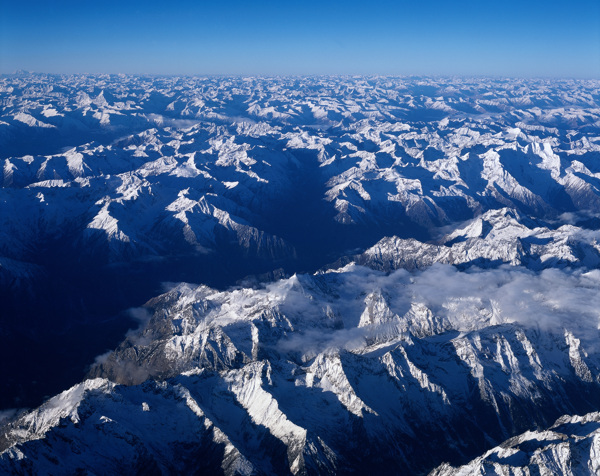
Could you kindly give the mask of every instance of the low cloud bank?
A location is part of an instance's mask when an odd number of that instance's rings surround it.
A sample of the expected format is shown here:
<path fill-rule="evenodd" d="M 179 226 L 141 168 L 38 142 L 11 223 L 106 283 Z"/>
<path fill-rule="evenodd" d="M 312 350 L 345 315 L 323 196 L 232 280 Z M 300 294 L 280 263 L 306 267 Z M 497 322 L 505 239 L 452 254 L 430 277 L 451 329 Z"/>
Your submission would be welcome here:
<path fill-rule="evenodd" d="M 436 315 L 449 319 L 457 330 L 470 330 L 476 322 L 472 322 L 479 314 L 489 325 L 489 311 L 493 316 L 492 324 L 515 322 L 544 329 L 576 325 L 591 326 L 597 329 L 600 322 L 600 270 L 582 271 L 551 269 L 535 272 L 522 267 L 505 266 L 491 270 L 471 269 L 463 272 L 449 265 L 435 265 L 425 270 L 412 273 L 400 270 L 388 275 L 378 274 L 366 268 L 356 267 L 344 280 L 350 291 L 360 295 L 371 292 L 381 292 L 386 295 L 391 310 L 400 315 L 407 312 L 412 303 L 423 303 Z"/>
<path fill-rule="evenodd" d="M 549 269 L 537 273 L 524 268 L 506 266 L 490 270 L 474 269 L 460 271 L 449 265 L 435 265 L 425 270 L 414 272 L 399 270 L 387 275 L 370 269 L 357 266 L 345 273 L 326 275 L 330 292 L 322 294 L 323 299 L 330 299 L 327 305 L 343 322 L 343 329 L 310 329 L 310 321 L 324 321 L 325 309 L 319 295 L 323 286 L 318 286 L 313 289 L 305 288 L 288 294 L 282 307 L 285 314 L 297 316 L 296 322 L 306 321 L 290 338 L 280 343 L 280 349 L 286 351 L 299 351 L 311 353 L 342 348 L 352 350 L 363 345 L 374 333 L 372 329 L 357 327 L 362 314 L 369 305 L 369 296 L 381 296 L 390 315 L 405 316 L 414 304 L 423 304 L 450 329 L 462 332 L 477 330 L 492 325 L 512 323 L 551 332 L 562 332 L 566 327 L 580 337 L 592 342 L 599 337 L 600 313 L 600 270 L 584 271 Z M 384 333 L 390 331 L 389 324 L 382 324 L 377 332 Z M 379 313 L 388 311 L 377 309 Z"/>

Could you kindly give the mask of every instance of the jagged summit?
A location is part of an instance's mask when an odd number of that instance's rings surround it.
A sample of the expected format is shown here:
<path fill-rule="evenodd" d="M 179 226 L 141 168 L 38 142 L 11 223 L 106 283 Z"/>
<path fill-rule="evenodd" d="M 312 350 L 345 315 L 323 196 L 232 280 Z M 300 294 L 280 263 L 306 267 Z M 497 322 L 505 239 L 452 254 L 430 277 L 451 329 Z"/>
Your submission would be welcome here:
<path fill-rule="evenodd" d="M 598 474 L 600 470 L 598 455 L 600 415 L 597 411 L 581 416 L 565 416 L 560 418 L 548 430 L 530 431 L 507 440 L 466 465 L 456 468 L 446 464 L 431 472 L 429 476 L 454 476 L 510 474 L 524 474 L 538 472 L 542 474 L 558 474 L 572 476 L 583 474 Z"/>
<path fill-rule="evenodd" d="M 386 271 L 397 269 L 423 269 L 435 263 L 443 263 L 455 265 L 463 269 L 472 266 L 487 268 L 503 265 L 522 265 L 534 270 L 550 268 L 578 267 L 597 268 L 600 264 L 600 232 L 568 224 L 556 227 L 549 223 L 524 216 L 514 209 L 503 208 L 489 211 L 430 242 L 394 237 L 386 237 L 360 255 L 350 258 L 359 264 Z"/>

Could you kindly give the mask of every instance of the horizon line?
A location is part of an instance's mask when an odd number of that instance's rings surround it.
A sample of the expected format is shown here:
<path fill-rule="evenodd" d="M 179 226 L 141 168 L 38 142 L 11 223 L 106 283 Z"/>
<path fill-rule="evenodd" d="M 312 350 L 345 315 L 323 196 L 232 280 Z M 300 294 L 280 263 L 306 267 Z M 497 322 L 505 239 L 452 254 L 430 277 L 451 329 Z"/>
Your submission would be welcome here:
<path fill-rule="evenodd" d="M 410 73 L 406 74 L 380 73 L 250 73 L 164 73 L 140 72 L 136 73 L 120 72 L 55 72 L 35 71 L 19 69 L 12 72 L 0 72 L 0 77 L 35 76 L 93 76 L 97 77 L 106 76 L 146 77 L 163 78 L 229 78 L 252 79 L 317 78 L 360 78 L 419 79 L 423 78 L 430 79 L 482 79 L 505 80 L 520 80 L 595 81 L 600 81 L 600 76 L 567 76 L 535 75 L 511 75 L 489 74 L 448 74 L 444 73 L 432 74 Z"/>

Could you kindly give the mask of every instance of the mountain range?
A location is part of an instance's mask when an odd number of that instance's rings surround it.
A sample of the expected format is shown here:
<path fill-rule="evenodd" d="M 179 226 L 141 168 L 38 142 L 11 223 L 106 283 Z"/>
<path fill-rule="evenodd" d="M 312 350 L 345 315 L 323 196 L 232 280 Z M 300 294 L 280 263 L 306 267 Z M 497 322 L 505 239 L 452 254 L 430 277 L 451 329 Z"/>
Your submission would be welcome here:
<path fill-rule="evenodd" d="M 4 303 L 0 328 L 0 357 L 6 390 L 0 401 L 8 416 L 0 433 L 0 468 L 7 473 L 111 473 L 337 474 L 375 472 L 379 474 L 501 474 L 522 471 L 594 471 L 598 464 L 594 446 L 599 407 L 600 355 L 597 348 L 600 247 L 600 85 L 599 81 L 381 77 L 215 78 L 72 75 L 0 76 L 0 159 L 4 161 L 0 205 L 0 294 Z"/>

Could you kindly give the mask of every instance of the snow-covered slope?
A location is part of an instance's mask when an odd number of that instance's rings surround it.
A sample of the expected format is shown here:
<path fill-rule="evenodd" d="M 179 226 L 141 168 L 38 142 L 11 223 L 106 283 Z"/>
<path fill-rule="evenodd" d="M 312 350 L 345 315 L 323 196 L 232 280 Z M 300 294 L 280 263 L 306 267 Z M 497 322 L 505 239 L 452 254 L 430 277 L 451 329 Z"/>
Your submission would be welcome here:
<path fill-rule="evenodd" d="M 579 267 L 596 268 L 600 265 L 600 231 L 570 224 L 550 223 L 539 220 L 534 220 L 512 209 L 503 208 L 498 210 L 491 210 L 470 221 L 458 225 L 455 229 L 432 242 L 425 243 L 415 239 L 403 239 L 396 237 L 386 237 L 364 252 L 351 258 L 356 263 L 385 271 L 400 269 L 423 269 L 435 263 L 448 263 L 462 268 L 473 266 L 488 268 L 504 264 L 521 265 L 533 270 L 549 268 Z"/>
<path fill-rule="evenodd" d="M 1 446 L 8 449 L 3 454 L 3 473 L 8 474 L 75 474 L 79 473 L 128 474 L 200 473 L 205 474 L 254 474 L 254 468 L 203 412 L 188 390 L 179 385 L 149 383 L 133 388 L 118 386 L 106 380 L 97 379 L 86 381 L 53 398 L 38 410 L 21 418 L 17 427 L 2 437 Z M 33 459 L 21 449 L 28 451 L 30 446 L 37 454 Z M 29 441 L 26 449 L 17 443 Z M 188 451 L 191 446 L 195 447 L 194 451 Z"/>
<path fill-rule="evenodd" d="M 429 476 L 448 476 L 497 475 L 512 474 L 519 475 L 542 474 L 558 474 L 568 476 L 595 475 L 600 473 L 600 414 L 596 412 L 580 416 L 563 416 L 552 427 L 543 431 L 529 431 L 506 441 L 465 466 L 454 468 L 446 464 L 433 471 Z"/>

